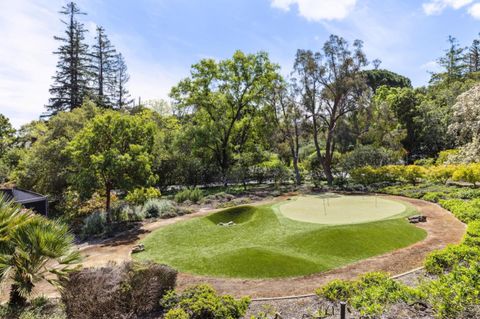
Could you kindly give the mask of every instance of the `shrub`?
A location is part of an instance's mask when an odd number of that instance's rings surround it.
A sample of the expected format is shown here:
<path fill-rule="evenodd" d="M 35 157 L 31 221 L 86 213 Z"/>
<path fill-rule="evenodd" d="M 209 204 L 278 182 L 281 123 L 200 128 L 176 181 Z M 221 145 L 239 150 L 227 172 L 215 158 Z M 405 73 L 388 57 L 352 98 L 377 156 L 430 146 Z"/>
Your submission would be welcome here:
<path fill-rule="evenodd" d="M 466 245 L 449 245 L 445 249 L 433 252 L 428 255 L 424 263 L 427 273 L 434 275 L 439 275 L 451 271 L 455 266 L 460 265 L 464 265 L 468 264 L 472 262 L 478 262 L 480 255 L 480 249 L 475 246 L 471 247 Z"/>
<path fill-rule="evenodd" d="M 476 186 L 476 183 L 480 181 L 480 164 L 478 163 L 471 163 L 473 164 L 468 164 L 458 165 L 455 171 L 452 176 L 453 180 L 467 182 L 472 184 L 472 188 Z"/>
<path fill-rule="evenodd" d="M 166 316 L 171 316 L 168 318 L 183 318 L 184 313 L 188 314 L 188 318 L 193 319 L 232 319 L 243 318 L 250 303 L 250 299 L 246 297 L 236 301 L 232 296 L 227 295 L 219 296 L 214 289 L 207 285 L 198 285 L 186 289 L 183 293 L 179 294 L 172 292 L 165 295 L 160 304 L 167 312 Z"/>
<path fill-rule="evenodd" d="M 426 177 L 430 180 L 434 182 L 438 182 L 444 184 L 450 179 L 452 178 L 455 171 L 457 167 L 454 165 L 441 165 L 437 166 L 434 166 L 430 167 L 426 173 Z"/>
<path fill-rule="evenodd" d="M 446 196 L 444 193 L 440 192 L 428 192 L 422 196 L 422 199 L 428 201 L 437 203 L 441 200 L 445 198 Z"/>
<path fill-rule="evenodd" d="M 145 204 L 143 207 L 143 214 L 148 218 L 158 218 L 156 217 L 164 218 L 168 218 L 177 216 L 177 210 L 174 204 L 170 201 L 166 200 L 150 199 Z"/>
<path fill-rule="evenodd" d="M 458 199 L 451 199 L 447 200 L 440 200 L 440 205 L 446 209 L 450 211 L 460 220 L 465 223 L 468 223 L 472 221 L 480 219 L 480 199 L 476 199 L 469 201 Z"/>
<path fill-rule="evenodd" d="M 446 150 L 439 152 L 438 157 L 436 161 L 436 164 L 439 165 L 445 164 L 449 162 L 451 162 L 452 159 L 459 154 L 459 150 L 457 149 L 449 149 L 451 150 Z"/>
<path fill-rule="evenodd" d="M 437 318 L 458 318 L 469 309 L 472 305 L 478 305 L 478 301 L 480 297 L 480 266 L 477 262 L 466 267 L 456 267 L 449 273 L 441 276 L 436 280 L 429 281 L 422 285 L 419 290 L 423 291 L 426 299 L 433 309 Z"/>
<path fill-rule="evenodd" d="M 115 205 L 111 208 L 111 213 L 113 221 L 118 222 L 124 222 L 129 221 L 129 213 L 131 212 L 131 208 L 128 204 L 124 203 L 120 203 Z"/>
<path fill-rule="evenodd" d="M 318 295 L 332 301 L 345 301 L 358 311 L 362 317 L 367 317 L 378 316 L 384 312 L 387 306 L 402 300 L 412 299 L 414 292 L 392 279 L 387 274 L 379 273 L 369 273 L 354 281 L 336 280 L 324 287 L 316 291 Z"/>
<path fill-rule="evenodd" d="M 479 198 L 480 196 L 480 189 L 462 188 L 458 189 L 457 187 L 453 193 L 452 191 L 451 197 L 453 198 L 466 199 L 470 199 Z"/>
<path fill-rule="evenodd" d="M 413 185 L 416 185 L 419 179 L 423 177 L 426 171 L 423 167 L 416 165 L 408 165 L 406 166 L 405 166 L 399 170 L 400 174 L 400 178 L 404 181 Z"/>
<path fill-rule="evenodd" d="M 190 319 L 190 317 L 185 310 L 177 308 L 176 309 L 172 309 L 165 314 L 164 319 Z"/>
<path fill-rule="evenodd" d="M 374 168 L 370 166 L 364 166 L 366 167 L 362 167 L 354 169 L 350 172 L 350 175 L 355 184 L 356 183 L 364 185 L 371 185 L 377 183 L 382 182 L 386 180 L 386 178 L 383 172 L 376 168 Z"/>
<path fill-rule="evenodd" d="M 466 235 L 464 241 L 465 244 L 471 246 L 476 246 L 480 247 L 480 220 L 477 220 L 470 222 L 467 227 Z"/>
<path fill-rule="evenodd" d="M 128 262 L 119 266 L 111 265 L 100 268 L 87 268 L 72 274 L 63 284 L 63 289 L 61 293 L 61 298 L 65 306 L 68 318 L 131 318 L 144 315 L 159 309 L 159 300 L 170 290 L 175 286 L 177 272 L 169 267 L 152 263 L 142 263 Z"/>
<path fill-rule="evenodd" d="M 333 280 L 323 287 L 317 290 L 317 294 L 322 296 L 326 298 L 327 300 L 332 301 L 344 301 L 349 300 L 354 292 L 353 282 L 344 280 Z"/>
<path fill-rule="evenodd" d="M 132 206 L 128 211 L 128 220 L 134 222 L 143 221 L 145 218 L 144 210 L 142 206 Z"/>
<path fill-rule="evenodd" d="M 225 192 L 219 192 L 221 193 L 212 194 L 204 197 L 201 201 L 202 204 L 209 204 L 213 202 L 213 201 L 217 201 L 223 203 L 228 202 L 236 198 L 234 197 L 236 196 L 227 193 Z"/>
<path fill-rule="evenodd" d="M 161 192 L 157 189 L 153 187 L 147 187 L 149 188 L 140 187 L 142 188 L 137 188 L 132 191 L 128 192 L 127 196 L 125 198 L 126 201 L 137 205 L 142 205 L 150 199 L 153 199 L 161 197 Z"/>
<path fill-rule="evenodd" d="M 174 198 L 177 203 L 183 203 L 188 200 L 194 203 L 198 203 L 203 197 L 203 191 L 198 188 L 195 188 L 191 189 L 185 189 L 176 193 Z"/>
<path fill-rule="evenodd" d="M 228 202 L 223 202 L 216 205 L 216 208 L 229 208 L 237 206 L 244 205 L 251 203 L 251 200 L 248 198 L 236 198 Z"/>
<path fill-rule="evenodd" d="M 31 300 L 29 304 L 24 307 L 10 307 L 7 305 L 0 305 L 0 318 L 17 319 L 68 319 L 65 315 L 61 306 L 55 301 L 41 296 L 35 298 Z"/>
<path fill-rule="evenodd" d="M 107 226 L 106 217 L 106 213 L 97 211 L 92 214 L 88 216 L 84 219 L 83 226 L 81 232 L 82 236 L 87 237 L 97 235 L 99 235 L 105 232 Z"/>

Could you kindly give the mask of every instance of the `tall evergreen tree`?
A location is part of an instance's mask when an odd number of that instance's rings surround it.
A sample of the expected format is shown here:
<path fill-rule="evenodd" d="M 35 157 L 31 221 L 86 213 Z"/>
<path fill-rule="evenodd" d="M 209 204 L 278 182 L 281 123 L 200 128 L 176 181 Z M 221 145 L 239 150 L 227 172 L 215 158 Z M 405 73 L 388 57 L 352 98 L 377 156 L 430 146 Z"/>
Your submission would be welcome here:
<path fill-rule="evenodd" d="M 464 52 L 465 48 L 461 47 L 460 46 L 457 39 L 455 37 L 449 36 L 448 38 L 449 48 L 445 51 L 445 55 L 438 59 L 438 64 L 443 67 L 446 71 L 444 75 L 448 81 L 460 78 L 464 73 L 465 69 L 464 56 Z M 440 75 L 433 75 L 433 80 L 438 79 Z"/>
<path fill-rule="evenodd" d="M 115 56 L 115 69 L 114 92 L 114 103 L 117 108 L 124 108 L 132 105 L 133 101 L 127 89 L 126 85 L 130 78 L 129 74 L 127 72 L 127 66 L 124 59 L 122 54 L 120 53 Z"/>
<path fill-rule="evenodd" d="M 114 85 L 116 73 L 115 67 L 116 63 L 116 51 L 107 36 L 104 28 L 98 25 L 96 29 L 95 43 L 92 48 L 93 49 L 90 55 L 92 60 L 91 66 L 93 79 L 93 93 L 97 104 L 102 107 L 112 107 L 114 95 Z"/>
<path fill-rule="evenodd" d="M 480 40 L 476 39 L 472 42 L 472 44 L 468 49 L 468 51 L 465 59 L 468 66 L 468 70 L 471 74 L 471 72 L 476 72 L 480 71 Z"/>
<path fill-rule="evenodd" d="M 61 14 L 69 18 L 61 21 L 66 25 L 65 36 L 56 36 L 53 38 L 61 43 L 60 47 L 53 53 L 59 56 L 56 73 L 53 78 L 54 82 L 50 89 L 51 96 L 47 109 L 52 115 L 65 110 L 71 110 L 81 105 L 84 99 L 88 94 L 88 85 L 90 73 L 89 66 L 88 45 L 84 42 L 85 36 L 87 31 L 82 23 L 76 18 L 80 15 L 85 15 L 74 2 L 70 2 L 66 6 L 62 7 Z"/>

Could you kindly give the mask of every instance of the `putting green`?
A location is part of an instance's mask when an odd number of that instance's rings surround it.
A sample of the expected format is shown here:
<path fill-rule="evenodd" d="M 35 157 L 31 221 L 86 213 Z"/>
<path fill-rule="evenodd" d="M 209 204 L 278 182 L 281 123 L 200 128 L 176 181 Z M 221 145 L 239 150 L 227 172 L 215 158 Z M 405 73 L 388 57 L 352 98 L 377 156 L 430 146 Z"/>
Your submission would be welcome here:
<path fill-rule="evenodd" d="M 146 250 L 132 256 L 136 259 L 149 260 L 170 265 L 180 271 L 209 276 L 244 278 L 269 278 L 298 276 L 321 272 L 410 245 L 425 238 L 427 232 L 410 224 L 403 216 L 416 213 L 415 209 L 387 201 L 387 207 L 391 208 L 388 214 L 375 213 L 373 218 L 381 220 L 370 222 L 364 222 L 368 216 L 361 219 L 357 216 L 354 223 L 345 224 L 346 216 L 342 220 L 344 224 L 323 224 L 300 221 L 287 217 L 280 211 L 286 205 L 300 205 L 304 202 L 323 213 L 323 201 L 311 196 L 304 196 L 274 205 L 256 206 L 241 206 L 225 210 L 202 217 L 166 226 L 151 233 L 143 241 Z M 367 207 L 368 198 L 355 197 L 357 204 L 350 203 L 352 207 Z M 339 219 L 330 218 L 330 223 L 338 223 Z M 233 226 L 223 226 L 221 224 L 233 222 Z M 329 197 L 330 204 L 333 209 L 333 198 Z M 350 214 L 360 211 L 353 209 Z"/>
<path fill-rule="evenodd" d="M 278 207 L 281 213 L 286 217 L 298 221 L 330 225 L 356 224 L 388 219 L 395 218 L 407 211 L 407 206 L 397 201 L 390 200 L 375 196 L 346 195 L 328 194 L 322 195 L 300 196 L 288 201 L 281 203 Z"/>

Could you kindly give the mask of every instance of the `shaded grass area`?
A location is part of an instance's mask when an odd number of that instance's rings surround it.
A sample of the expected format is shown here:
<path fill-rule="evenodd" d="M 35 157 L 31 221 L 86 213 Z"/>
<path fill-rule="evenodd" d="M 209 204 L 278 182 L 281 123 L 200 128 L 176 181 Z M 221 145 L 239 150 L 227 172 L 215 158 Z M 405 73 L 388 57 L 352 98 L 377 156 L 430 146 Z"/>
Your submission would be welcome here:
<path fill-rule="evenodd" d="M 224 277 L 249 278 L 267 278 L 300 276 L 324 271 L 410 245 L 425 238 L 427 232 L 411 225 L 404 218 L 386 220 L 363 224 L 335 226 L 328 226 L 294 221 L 282 216 L 269 206 L 252 207 L 247 205 L 233 208 L 208 216 L 187 221 L 165 227 L 154 232 L 144 239 L 145 251 L 135 255 L 137 259 L 150 260 L 167 264 L 183 272 Z M 228 227 L 219 226 L 218 222 L 234 221 L 237 225 Z"/>

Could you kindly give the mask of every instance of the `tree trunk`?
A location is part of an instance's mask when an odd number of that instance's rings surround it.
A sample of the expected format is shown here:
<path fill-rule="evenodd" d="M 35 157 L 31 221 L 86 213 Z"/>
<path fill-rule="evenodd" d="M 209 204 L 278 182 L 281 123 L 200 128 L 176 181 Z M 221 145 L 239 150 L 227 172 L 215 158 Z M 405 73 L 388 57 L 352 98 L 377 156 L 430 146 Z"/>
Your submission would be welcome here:
<path fill-rule="evenodd" d="M 297 186 L 300 186 L 301 184 L 301 177 L 298 165 L 298 158 L 299 157 L 295 156 L 293 158 L 293 163 L 295 175 L 295 181 Z"/>
<path fill-rule="evenodd" d="M 107 223 L 109 224 L 112 222 L 111 209 L 110 210 L 111 204 L 111 187 L 107 182 L 106 191 L 106 205 Z"/>
<path fill-rule="evenodd" d="M 323 166 L 325 175 L 327 180 L 327 183 L 329 186 L 333 185 L 333 181 L 334 179 L 331 168 L 331 164 L 324 163 Z"/>

